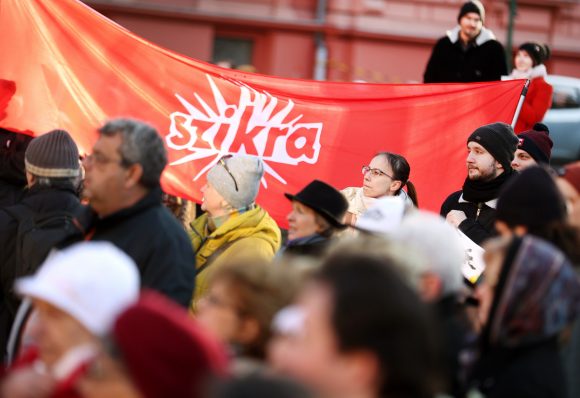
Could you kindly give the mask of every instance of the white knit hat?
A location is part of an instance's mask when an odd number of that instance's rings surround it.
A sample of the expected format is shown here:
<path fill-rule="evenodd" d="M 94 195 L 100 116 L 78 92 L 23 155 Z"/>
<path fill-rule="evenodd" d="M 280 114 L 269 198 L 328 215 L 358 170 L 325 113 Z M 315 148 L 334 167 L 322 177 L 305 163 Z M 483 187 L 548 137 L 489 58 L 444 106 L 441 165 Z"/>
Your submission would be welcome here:
<path fill-rule="evenodd" d="M 455 228 L 448 223 L 438 214 L 421 210 L 417 210 L 404 217 L 398 229 L 392 236 L 394 240 L 402 244 L 421 258 L 420 264 L 424 267 L 419 273 L 430 272 L 438 276 L 443 281 L 443 295 L 450 293 L 456 293 L 463 286 L 461 269 L 465 259 L 465 250 L 459 238 Z"/>
<path fill-rule="evenodd" d="M 255 200 L 258 193 L 260 181 L 264 172 L 264 167 L 262 162 L 258 157 L 236 154 L 235 155 L 222 158 L 207 174 L 207 180 L 224 199 L 235 209 L 240 209 L 251 205 Z"/>
<path fill-rule="evenodd" d="M 105 242 L 82 242 L 50 255 L 35 275 L 18 279 L 16 283 L 16 292 L 21 295 L 39 299 L 47 302 L 67 313 L 77 320 L 96 336 L 101 336 L 108 332 L 117 316 L 128 306 L 137 300 L 140 288 L 139 275 L 136 265 L 131 258 L 111 243 Z"/>
<path fill-rule="evenodd" d="M 386 196 L 378 199 L 370 206 L 368 210 L 360 216 L 356 223 L 355 228 L 369 233 L 384 235 L 390 235 L 397 229 L 401 222 L 405 213 L 406 206 L 405 199 L 400 196 Z"/>

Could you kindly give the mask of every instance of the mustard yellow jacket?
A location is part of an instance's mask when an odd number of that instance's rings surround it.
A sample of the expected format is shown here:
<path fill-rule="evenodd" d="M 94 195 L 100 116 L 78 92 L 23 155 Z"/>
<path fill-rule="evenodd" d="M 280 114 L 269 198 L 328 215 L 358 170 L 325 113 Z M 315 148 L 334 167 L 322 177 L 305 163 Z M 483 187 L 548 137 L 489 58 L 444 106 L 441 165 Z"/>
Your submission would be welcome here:
<path fill-rule="evenodd" d="M 276 223 L 265 210 L 257 205 L 254 209 L 250 210 L 228 220 L 209 235 L 207 227 L 208 217 L 206 213 L 192 222 L 190 235 L 196 256 L 196 267 L 197 271 L 195 291 L 190 308 L 192 312 L 196 312 L 199 299 L 207 293 L 209 276 L 224 263 L 238 259 L 258 259 L 271 260 L 280 247 L 281 241 L 281 235 L 280 230 Z"/>

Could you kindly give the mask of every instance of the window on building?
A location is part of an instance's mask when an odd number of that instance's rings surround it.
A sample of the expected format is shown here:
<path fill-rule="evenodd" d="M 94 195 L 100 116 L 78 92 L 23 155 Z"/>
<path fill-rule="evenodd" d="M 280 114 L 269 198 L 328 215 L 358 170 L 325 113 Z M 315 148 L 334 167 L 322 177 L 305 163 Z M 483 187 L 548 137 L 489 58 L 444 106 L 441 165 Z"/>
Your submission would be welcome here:
<path fill-rule="evenodd" d="M 237 67 L 241 65 L 251 65 L 254 45 L 253 40 L 227 37 L 220 37 L 216 37 L 214 42 L 212 62 L 223 66 L 232 67 Z M 231 66 L 225 65 L 229 62 Z"/>

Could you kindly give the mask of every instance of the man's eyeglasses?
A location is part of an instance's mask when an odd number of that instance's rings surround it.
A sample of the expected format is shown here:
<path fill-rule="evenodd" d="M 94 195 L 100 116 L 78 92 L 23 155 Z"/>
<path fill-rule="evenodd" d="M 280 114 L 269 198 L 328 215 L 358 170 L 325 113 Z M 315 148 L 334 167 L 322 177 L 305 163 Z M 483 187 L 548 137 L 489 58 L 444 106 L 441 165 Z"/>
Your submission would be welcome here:
<path fill-rule="evenodd" d="M 378 177 L 382 175 L 384 175 L 388 177 L 393 180 L 394 180 L 394 178 L 388 174 L 379 169 L 375 168 L 371 168 L 370 166 L 363 166 L 362 169 L 362 174 L 365 175 L 368 173 L 370 173 L 372 177 Z"/>
<path fill-rule="evenodd" d="M 91 154 L 87 154 L 82 160 L 88 164 L 93 164 L 104 165 L 110 163 L 115 163 L 124 166 L 124 162 L 121 158 L 121 160 L 111 159 L 100 153 L 95 153 Z"/>
<path fill-rule="evenodd" d="M 234 176 L 229 169 L 225 160 L 230 158 L 234 156 L 230 155 L 225 155 L 227 156 L 223 156 L 218 162 L 226 171 L 231 177 L 233 179 L 235 187 L 236 192 L 238 192 L 239 191 L 237 182 Z"/>

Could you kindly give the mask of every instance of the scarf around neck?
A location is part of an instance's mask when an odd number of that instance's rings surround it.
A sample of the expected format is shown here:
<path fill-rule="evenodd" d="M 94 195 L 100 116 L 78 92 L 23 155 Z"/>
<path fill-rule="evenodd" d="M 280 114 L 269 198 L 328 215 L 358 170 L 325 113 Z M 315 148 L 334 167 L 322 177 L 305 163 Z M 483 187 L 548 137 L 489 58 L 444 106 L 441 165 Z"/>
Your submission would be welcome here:
<path fill-rule="evenodd" d="M 467 177 L 463 186 L 463 197 L 467 202 L 482 203 L 495 199 L 499 196 L 499 192 L 504 183 L 516 173 L 511 169 L 507 171 L 505 171 L 493 180 L 483 182 L 478 180 L 471 180 Z"/>

